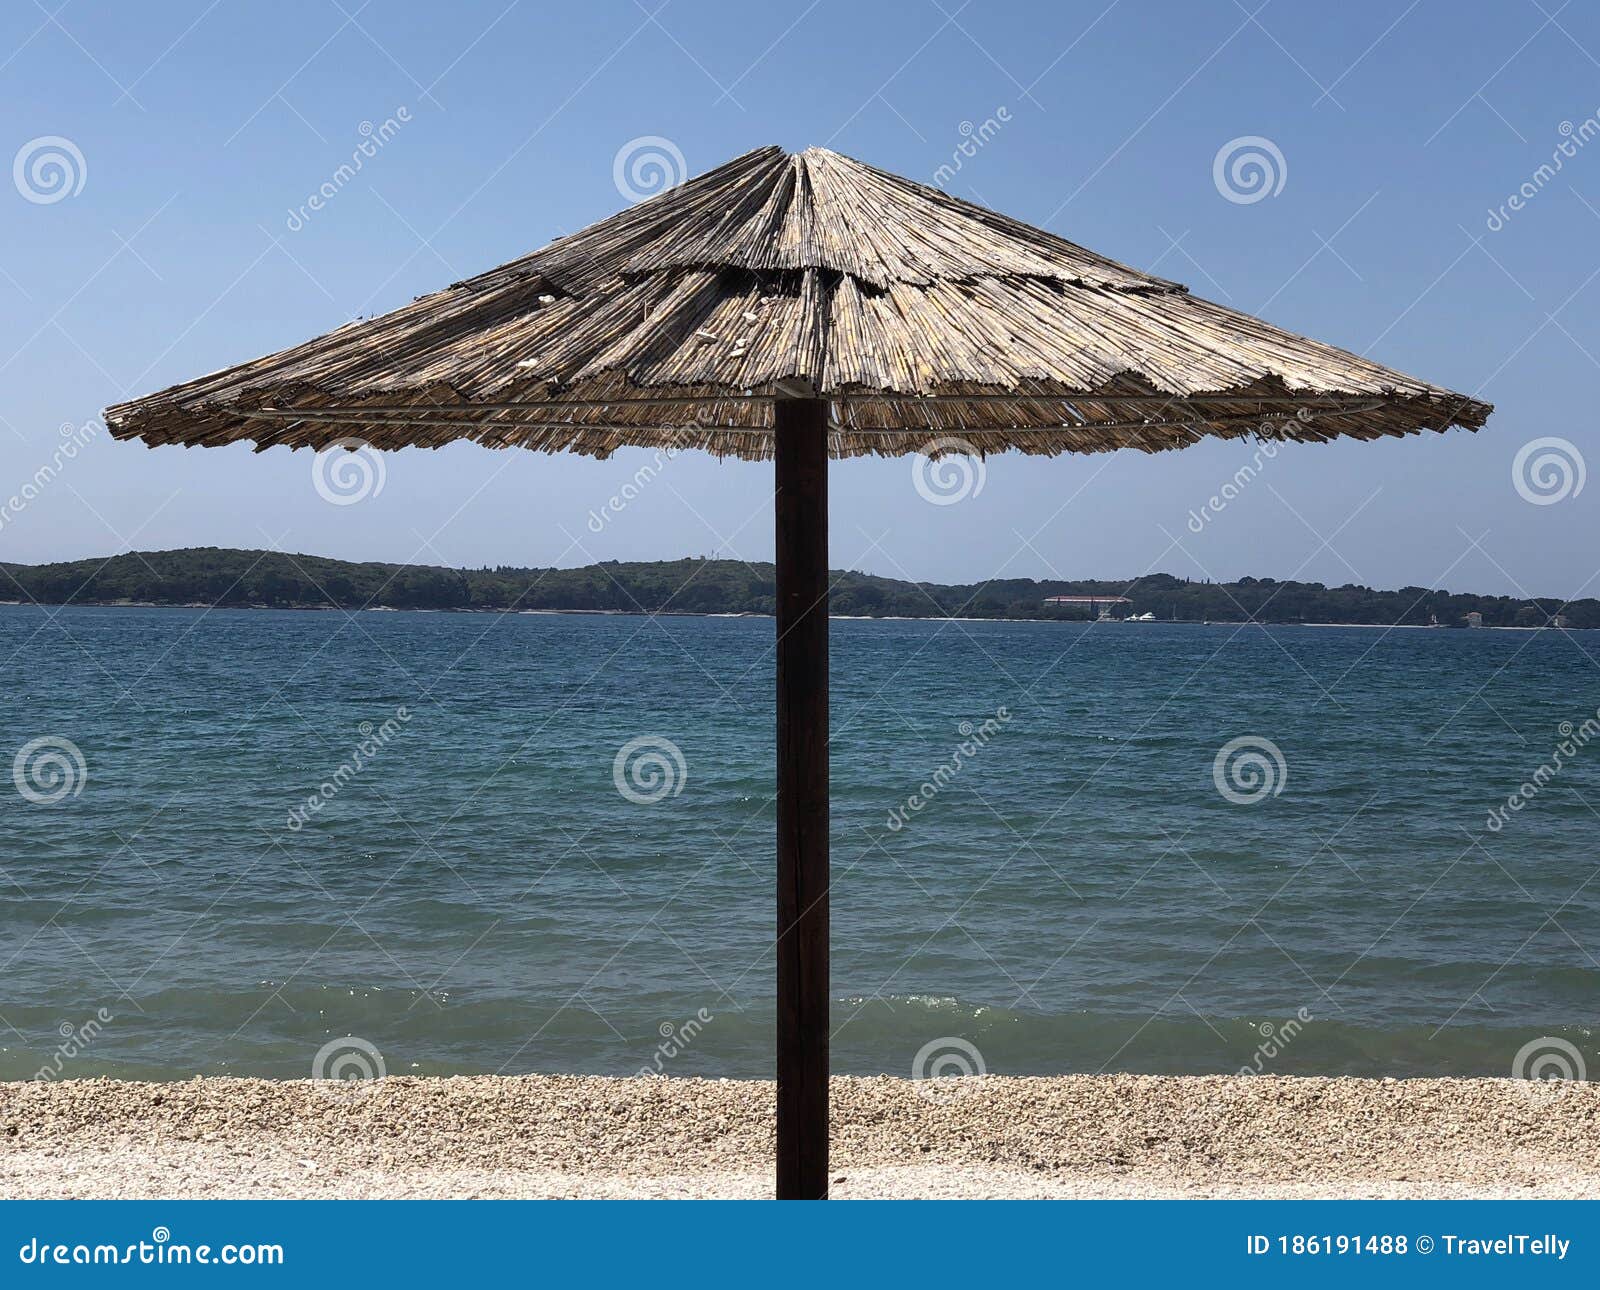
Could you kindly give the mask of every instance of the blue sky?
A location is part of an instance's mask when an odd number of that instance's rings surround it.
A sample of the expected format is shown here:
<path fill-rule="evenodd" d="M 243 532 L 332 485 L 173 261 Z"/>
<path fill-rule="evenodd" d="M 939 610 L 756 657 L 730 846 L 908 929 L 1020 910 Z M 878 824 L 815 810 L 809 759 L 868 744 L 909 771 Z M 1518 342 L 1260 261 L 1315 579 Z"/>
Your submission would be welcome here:
<path fill-rule="evenodd" d="M 615 159 L 640 137 L 668 139 L 694 174 L 759 144 L 824 145 L 928 183 L 983 121 L 1000 122 L 947 187 L 1221 301 L 1497 404 L 1483 433 L 1285 449 L 1196 534 L 1187 521 L 1252 454 L 1248 445 L 1216 443 L 1172 454 L 989 460 L 981 491 L 954 506 L 928 505 L 906 460 L 841 462 L 833 467 L 833 563 L 889 575 L 954 581 L 1006 576 L 1259 575 L 1547 595 L 1597 594 L 1600 482 L 1530 503 L 1513 479 L 1519 448 L 1552 436 L 1569 468 L 1597 454 L 1592 395 L 1600 369 L 1600 136 L 1600 11 L 1561 0 L 1300 4 L 1282 0 L 977 4 L 946 0 L 747 4 L 603 0 L 577 5 L 369 0 L 185 0 L 140 4 L 19 0 L 0 9 L 1 152 L 15 164 L 0 192 L 0 497 L 11 494 L 106 404 L 273 350 L 501 262 L 619 209 Z M 771 558 L 770 467 L 683 455 L 597 535 L 585 523 L 644 460 L 625 452 L 606 462 L 458 447 L 387 458 L 382 491 L 356 505 L 330 505 L 314 487 L 308 453 L 165 449 L 113 443 L 102 431 L 24 506 L 0 512 L 0 559 L 30 562 L 191 545 L 264 546 L 343 557 L 454 564 L 565 564 L 711 553 Z M 1270 140 L 1271 194 L 1224 190 L 1213 164 L 1235 140 Z M 389 118 L 399 127 L 320 210 L 293 214 Z M 1540 177 L 1564 140 L 1571 155 Z"/>

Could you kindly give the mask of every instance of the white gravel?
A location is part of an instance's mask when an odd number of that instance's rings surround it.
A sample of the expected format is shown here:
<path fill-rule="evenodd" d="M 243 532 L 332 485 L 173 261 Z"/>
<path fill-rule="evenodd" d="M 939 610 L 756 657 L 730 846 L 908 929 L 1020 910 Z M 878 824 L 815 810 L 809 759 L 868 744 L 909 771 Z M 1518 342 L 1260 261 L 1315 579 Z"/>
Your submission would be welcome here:
<path fill-rule="evenodd" d="M 387 1079 L 360 1085 L 214 1078 L 164 1084 L 90 1080 L 0 1085 L 0 1194 L 11 1197 L 757 1197 L 771 1194 L 772 1085 L 756 1081 L 527 1076 Z M 833 1194 L 838 1197 L 1600 1197 L 1600 1085 L 1570 1084 L 1549 1088 L 1511 1080 L 1405 1080 L 1123 1076 L 970 1079 L 946 1086 L 930 1101 L 909 1081 L 887 1077 L 833 1080 Z"/>

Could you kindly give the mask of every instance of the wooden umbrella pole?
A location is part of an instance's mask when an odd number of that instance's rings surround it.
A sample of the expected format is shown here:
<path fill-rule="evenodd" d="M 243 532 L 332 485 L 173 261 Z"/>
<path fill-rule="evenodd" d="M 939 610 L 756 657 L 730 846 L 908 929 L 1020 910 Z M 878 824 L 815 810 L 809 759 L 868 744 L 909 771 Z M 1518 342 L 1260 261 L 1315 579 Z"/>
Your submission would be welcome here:
<path fill-rule="evenodd" d="M 829 922 L 828 608 L 827 603 L 827 401 L 808 398 L 778 400 L 774 410 L 776 543 L 777 817 L 777 1195 L 779 1199 L 823 1199 L 828 1187 Z"/>

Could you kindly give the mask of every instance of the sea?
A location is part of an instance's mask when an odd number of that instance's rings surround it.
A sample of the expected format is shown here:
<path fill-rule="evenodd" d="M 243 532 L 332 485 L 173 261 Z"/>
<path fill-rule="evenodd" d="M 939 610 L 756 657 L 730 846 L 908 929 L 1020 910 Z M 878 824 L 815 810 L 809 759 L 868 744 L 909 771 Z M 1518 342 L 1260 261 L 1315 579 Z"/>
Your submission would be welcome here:
<path fill-rule="evenodd" d="M 0 913 L 0 1079 L 556 1072 L 765 1077 L 774 1069 L 774 624 L 766 618 L 18 606 L 0 607 Z M 832 1064 L 837 1072 L 892 1074 L 1117 1072 L 1502 1076 L 1600 1071 L 1600 633 L 1296 626 L 837 619 L 832 624 Z"/>

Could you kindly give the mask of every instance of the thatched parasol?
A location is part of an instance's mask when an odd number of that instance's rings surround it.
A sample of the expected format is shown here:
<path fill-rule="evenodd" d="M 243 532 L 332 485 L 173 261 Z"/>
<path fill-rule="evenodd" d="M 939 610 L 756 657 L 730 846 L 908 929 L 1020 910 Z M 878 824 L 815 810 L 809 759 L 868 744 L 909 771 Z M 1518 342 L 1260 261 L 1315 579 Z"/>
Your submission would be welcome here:
<path fill-rule="evenodd" d="M 828 914 L 827 457 L 948 451 L 956 433 L 964 451 L 1046 453 L 1178 449 L 1207 436 L 1303 441 L 1392 436 L 1483 425 L 1491 407 L 1205 300 L 1043 231 L 821 148 L 794 154 L 763 147 L 545 248 L 377 318 L 351 323 L 307 343 L 107 410 L 113 435 L 159 444 L 325 447 L 357 439 L 380 449 L 439 446 L 454 440 L 605 456 L 622 446 L 700 448 L 720 456 L 775 460 L 777 540 L 778 1195 L 814 1198 L 827 1195 Z"/>

